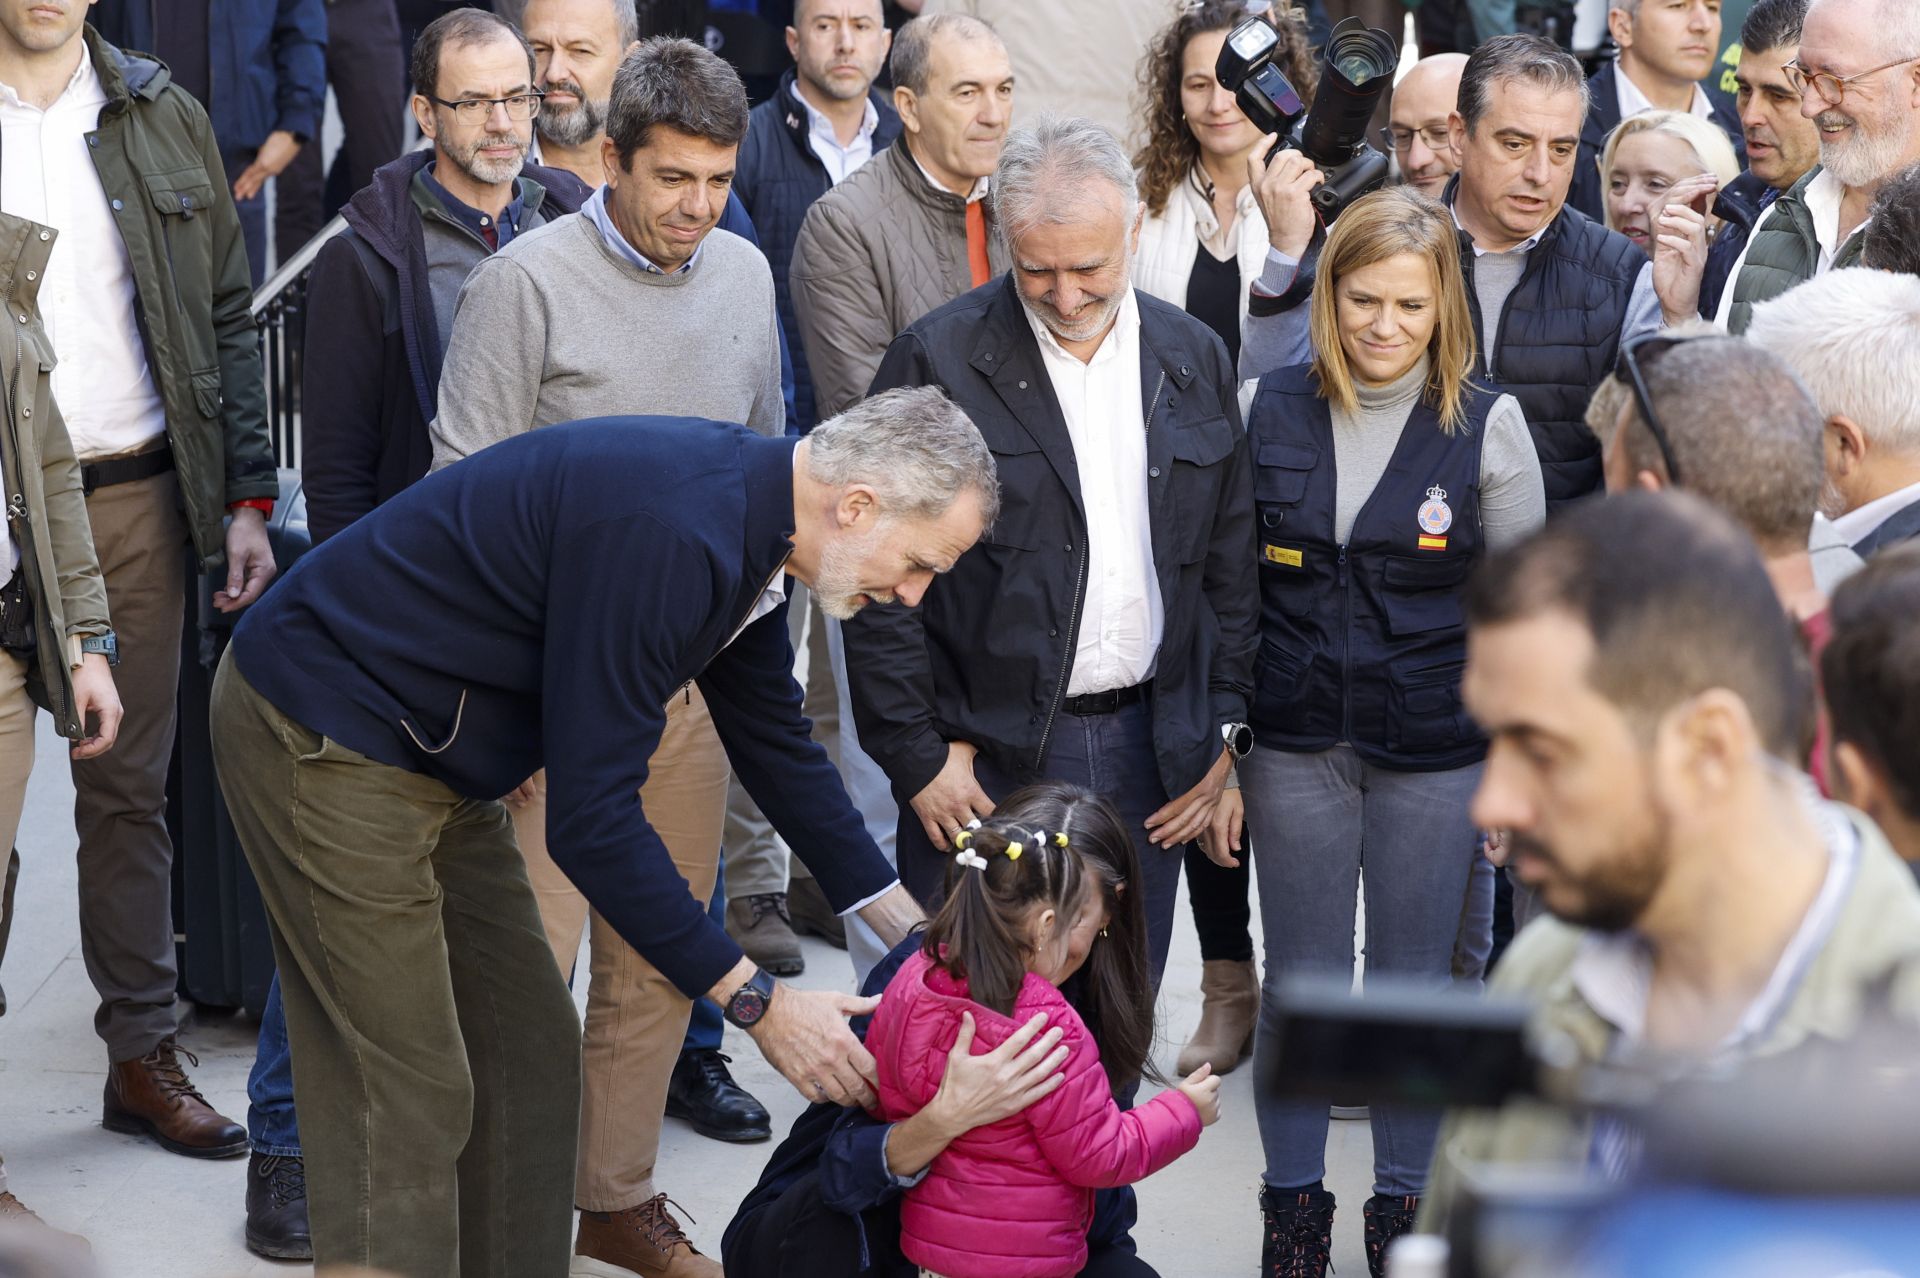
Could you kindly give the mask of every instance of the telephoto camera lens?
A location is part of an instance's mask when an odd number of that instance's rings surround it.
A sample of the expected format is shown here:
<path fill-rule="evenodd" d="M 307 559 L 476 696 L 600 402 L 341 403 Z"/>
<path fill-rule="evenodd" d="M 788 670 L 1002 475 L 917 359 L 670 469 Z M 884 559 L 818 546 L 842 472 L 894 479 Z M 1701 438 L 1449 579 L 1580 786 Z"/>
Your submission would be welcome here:
<path fill-rule="evenodd" d="M 1367 28 L 1359 18 L 1349 18 L 1336 27 L 1326 46 L 1326 68 L 1300 137 L 1300 151 L 1317 164 L 1333 168 L 1343 163 L 1365 144 L 1369 122 L 1398 65 L 1399 49 L 1390 33 Z"/>

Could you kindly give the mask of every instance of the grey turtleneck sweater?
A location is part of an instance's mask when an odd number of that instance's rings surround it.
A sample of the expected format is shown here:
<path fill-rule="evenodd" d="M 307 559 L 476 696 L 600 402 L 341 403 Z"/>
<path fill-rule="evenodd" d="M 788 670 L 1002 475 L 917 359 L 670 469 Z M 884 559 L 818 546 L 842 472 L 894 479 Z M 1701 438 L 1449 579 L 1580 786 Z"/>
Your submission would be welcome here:
<path fill-rule="evenodd" d="M 1350 415 L 1330 400 L 1336 474 L 1336 541 L 1346 543 L 1358 515 L 1385 473 L 1430 369 L 1426 357 L 1395 381 L 1378 387 L 1356 383 L 1357 412 Z M 1521 409 L 1514 397 L 1502 394 L 1489 412 L 1481 465 L 1480 514 L 1487 549 L 1500 549 L 1539 527 L 1545 520 L 1545 502 L 1539 461 Z"/>

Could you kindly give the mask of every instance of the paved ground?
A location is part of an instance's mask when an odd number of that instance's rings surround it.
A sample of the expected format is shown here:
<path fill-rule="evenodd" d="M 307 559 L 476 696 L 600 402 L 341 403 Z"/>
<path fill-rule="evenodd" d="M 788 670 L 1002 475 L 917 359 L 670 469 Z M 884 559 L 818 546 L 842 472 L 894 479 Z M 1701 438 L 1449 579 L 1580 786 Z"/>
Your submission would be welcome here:
<path fill-rule="evenodd" d="M 93 996 L 78 950 L 70 786 L 60 744 L 42 721 L 41 753 L 19 839 L 23 862 L 18 914 L 3 976 L 13 1010 L 0 1021 L 0 1143 L 14 1191 L 58 1225 L 89 1235 L 111 1278 L 224 1278 L 268 1274 L 305 1278 L 307 1267 L 257 1260 L 242 1247 L 243 1160 L 208 1164 L 172 1156 L 135 1138 L 108 1134 L 99 1125 L 104 1055 L 91 1027 Z M 1257 1271 L 1259 1226 L 1255 1200 L 1261 1160 L 1247 1069 L 1225 1081 L 1225 1115 L 1191 1155 L 1141 1186 L 1140 1251 L 1169 1278 L 1249 1277 Z M 721 1230 L 763 1164 L 768 1147 L 731 1148 L 702 1138 L 669 1121 L 660 1181 L 698 1222 L 690 1230 L 697 1243 L 717 1254 Z M 243 1118 L 254 1026 L 239 1017 L 193 1019 L 181 1039 L 202 1061 L 195 1075 L 208 1097 L 230 1115 Z M 1330 1184 L 1346 1207 L 1337 1225 L 1336 1273 L 1364 1274 L 1358 1208 L 1370 1191 L 1370 1141 L 1365 1123 L 1334 1123 L 1329 1149 Z M 1197 1020 L 1199 960 L 1190 918 L 1183 910 L 1161 1005 L 1164 1066 Z M 751 1044 L 730 1030 L 736 1073 L 775 1113 L 779 1131 L 801 1107 L 801 1099 L 760 1060 Z M 822 987 L 851 982 L 844 954 L 809 941 L 807 984 Z"/>

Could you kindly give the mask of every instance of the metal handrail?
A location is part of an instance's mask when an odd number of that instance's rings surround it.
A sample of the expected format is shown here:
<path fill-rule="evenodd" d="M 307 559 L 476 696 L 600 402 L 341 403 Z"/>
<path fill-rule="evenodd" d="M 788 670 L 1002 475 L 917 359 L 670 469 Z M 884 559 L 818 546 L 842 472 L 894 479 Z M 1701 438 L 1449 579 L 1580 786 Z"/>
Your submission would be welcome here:
<path fill-rule="evenodd" d="M 250 310 L 259 332 L 270 436 L 278 466 L 299 469 L 301 450 L 301 383 L 304 352 L 307 290 L 313 265 L 324 243 L 347 228 L 344 218 L 336 216 L 274 272 L 253 295 Z"/>

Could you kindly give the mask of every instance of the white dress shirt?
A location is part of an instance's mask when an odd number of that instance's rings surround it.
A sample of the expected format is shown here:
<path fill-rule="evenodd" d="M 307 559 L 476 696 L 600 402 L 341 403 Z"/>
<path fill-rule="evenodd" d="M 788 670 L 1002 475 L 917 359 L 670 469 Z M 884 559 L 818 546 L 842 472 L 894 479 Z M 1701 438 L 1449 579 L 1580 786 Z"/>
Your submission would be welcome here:
<path fill-rule="evenodd" d="M 1615 78 L 1617 89 L 1617 102 L 1622 120 L 1654 110 L 1654 105 L 1616 62 L 1615 69 Z M 1713 105 L 1703 89 L 1697 83 L 1693 88 L 1693 95 L 1688 111 L 1697 118 L 1711 120 L 1713 116 Z"/>
<path fill-rule="evenodd" d="M 1845 188 L 1840 181 L 1823 168 L 1808 182 L 1803 194 L 1811 218 L 1817 244 L 1816 277 L 1830 270 L 1844 243 L 1840 233 L 1840 221 Z M 1734 303 L 1735 286 L 1746 265 L 1754 241 L 1752 235 L 1729 273 L 1716 316 L 1716 322 L 1724 328 L 1728 323 Z M 1775 209 L 1770 204 L 1761 214 L 1754 231 L 1763 226 Z M 1870 218 L 1855 228 L 1855 235 L 1870 222 Z"/>
<path fill-rule="evenodd" d="M 1110 332 L 1087 363 L 1066 350 L 1031 312 L 1026 313 L 1071 438 L 1087 520 L 1088 578 L 1067 695 L 1119 690 L 1143 683 L 1153 675 L 1164 627 L 1164 609 L 1153 558 L 1148 492 L 1147 447 L 1140 365 L 1140 321 L 1136 297 L 1129 287 Z"/>
<path fill-rule="evenodd" d="M 135 450 L 165 433 L 165 410 L 149 367 L 135 318 L 136 294 L 130 259 L 92 159 L 87 138 L 96 128 L 107 96 L 88 56 L 83 57 L 60 97 L 44 111 L 22 101 L 12 88 L 0 83 L 0 209 L 58 230 L 39 301 L 44 326 L 58 358 L 50 382 L 78 458 L 92 459 Z M 127 209 L 127 218 L 145 217 L 143 210 Z"/>
<path fill-rule="evenodd" d="M 1879 528 L 1886 520 L 1920 500 L 1920 483 L 1916 483 L 1874 499 L 1853 510 L 1839 516 L 1833 520 L 1834 528 L 1849 545 L 1855 545 Z"/>
<path fill-rule="evenodd" d="M 879 121 L 878 113 L 870 96 L 864 101 L 865 113 L 855 138 L 844 146 L 840 143 L 833 123 L 826 115 L 815 108 L 796 87 L 793 95 L 805 111 L 809 122 L 808 141 L 811 150 L 824 166 L 833 185 L 837 185 L 873 157 L 873 137 Z"/>

